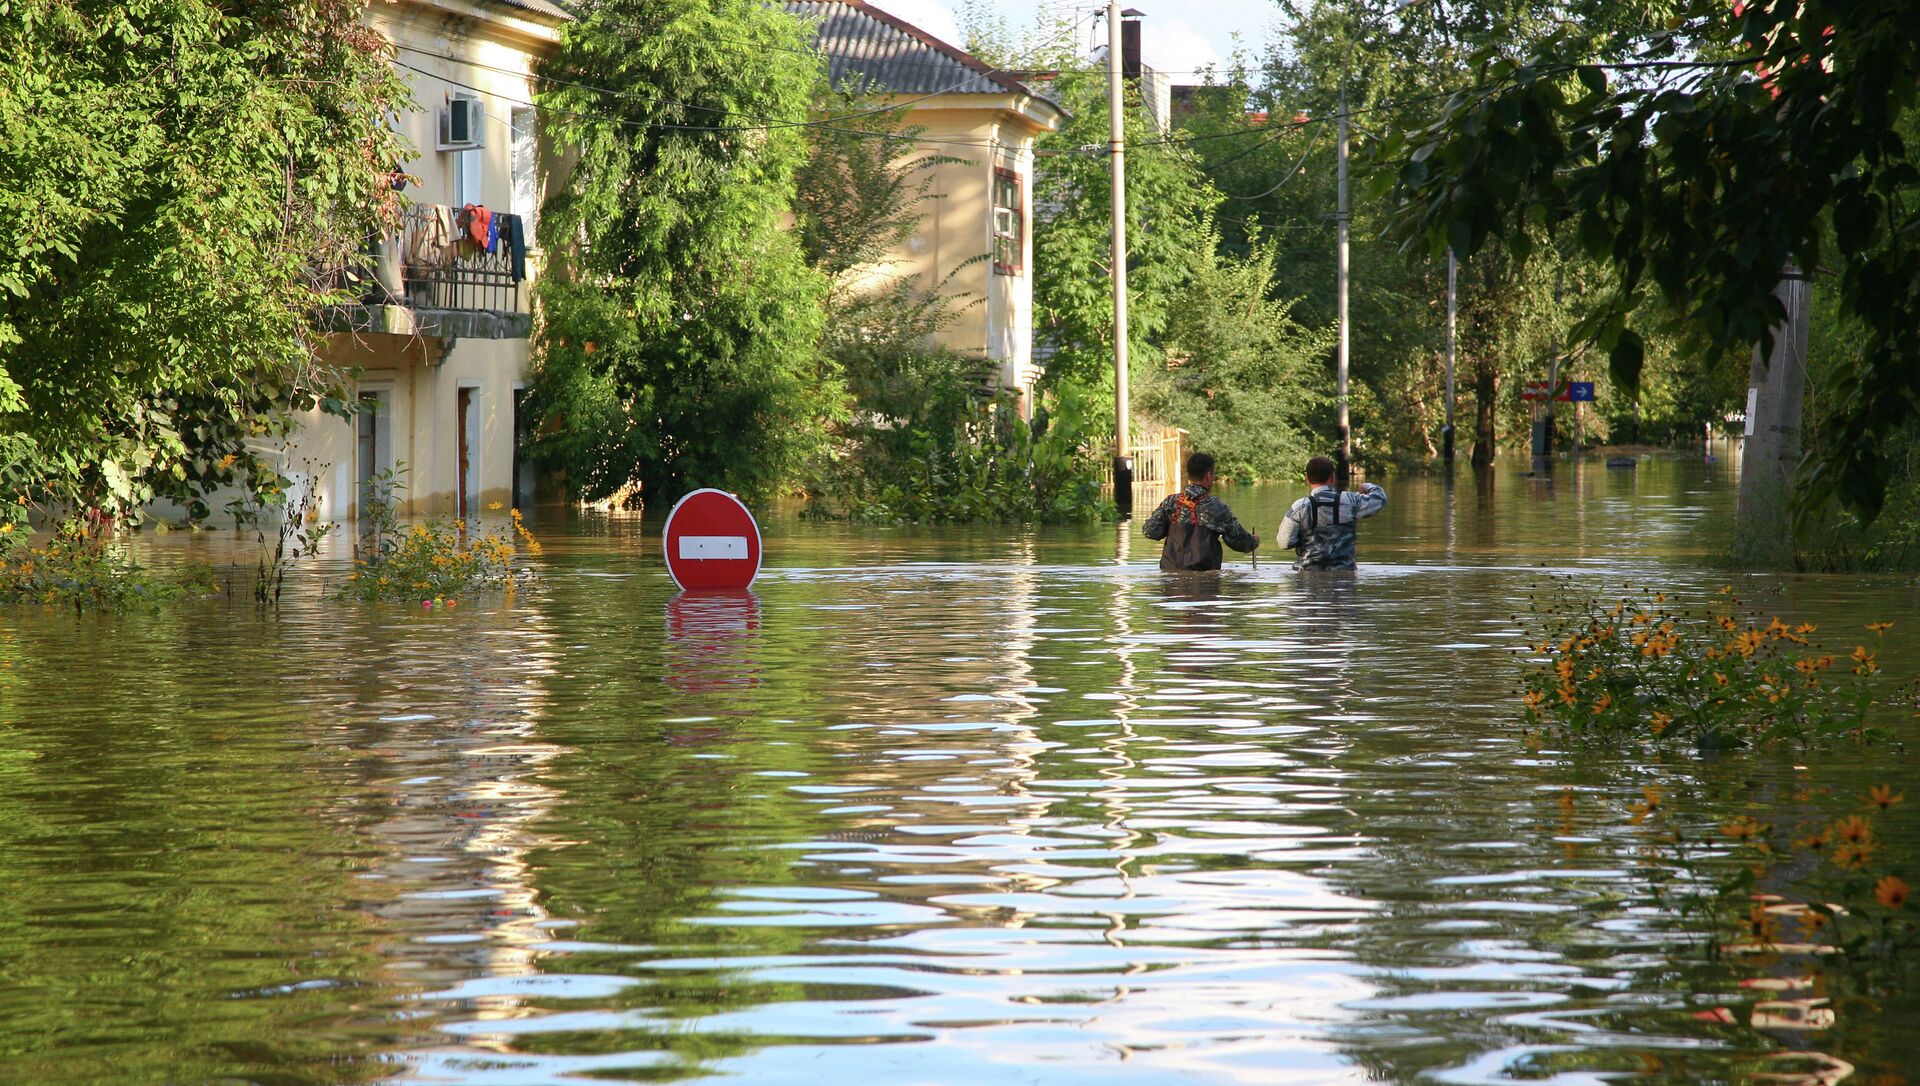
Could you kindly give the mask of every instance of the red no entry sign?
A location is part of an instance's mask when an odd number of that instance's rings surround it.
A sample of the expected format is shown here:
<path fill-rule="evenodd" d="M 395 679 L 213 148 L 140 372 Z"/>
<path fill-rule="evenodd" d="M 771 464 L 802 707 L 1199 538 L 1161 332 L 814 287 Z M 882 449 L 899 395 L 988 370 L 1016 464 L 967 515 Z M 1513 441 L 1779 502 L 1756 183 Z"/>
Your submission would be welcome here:
<path fill-rule="evenodd" d="M 669 514 L 663 535 L 666 560 L 671 575 L 681 590 L 743 590 L 753 582 L 760 567 L 762 550 L 760 533 L 751 512 L 735 495 L 715 489 L 700 489 L 683 496 Z"/>

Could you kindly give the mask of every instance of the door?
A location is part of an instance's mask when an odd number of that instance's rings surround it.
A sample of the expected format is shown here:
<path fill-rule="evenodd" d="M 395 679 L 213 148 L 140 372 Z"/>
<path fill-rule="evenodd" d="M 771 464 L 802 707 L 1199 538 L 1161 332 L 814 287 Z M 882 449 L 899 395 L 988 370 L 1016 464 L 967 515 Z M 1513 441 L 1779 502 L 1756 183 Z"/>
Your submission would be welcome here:
<path fill-rule="evenodd" d="M 528 421 L 526 407 L 527 391 L 523 388 L 517 388 L 513 391 L 512 466 L 512 507 L 524 511 L 528 508 L 533 496 L 532 464 L 527 453 L 527 447 L 530 437 L 527 426 Z"/>
<path fill-rule="evenodd" d="M 363 390 L 359 397 L 356 424 L 357 435 L 355 465 L 355 517 L 364 517 L 370 509 L 369 501 L 377 496 L 377 479 L 392 469 L 390 390 Z"/>
<path fill-rule="evenodd" d="M 478 509 L 479 480 L 478 445 L 480 438 L 479 411 L 479 389 L 464 387 L 457 391 L 457 460 L 456 517 L 462 520 L 470 519 Z"/>

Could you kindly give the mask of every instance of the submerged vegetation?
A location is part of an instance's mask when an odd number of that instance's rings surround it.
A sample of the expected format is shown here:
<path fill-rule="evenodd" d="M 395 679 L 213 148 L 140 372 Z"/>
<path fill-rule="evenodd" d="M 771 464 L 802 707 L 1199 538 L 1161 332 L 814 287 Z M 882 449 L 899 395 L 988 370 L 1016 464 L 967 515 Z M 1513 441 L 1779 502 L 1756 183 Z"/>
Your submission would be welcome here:
<path fill-rule="evenodd" d="M 423 606 L 456 605 L 461 594 L 501 587 L 510 588 L 527 572 L 513 564 L 518 552 L 537 558 L 543 550 L 518 508 L 509 510 L 504 528 L 486 531 L 463 520 L 436 519 L 402 528 L 397 521 L 395 496 L 404 468 L 378 474 L 364 492 L 362 526 L 353 569 L 340 595 L 361 600 L 421 601 Z M 498 512 L 504 506 L 494 502 L 489 511 Z"/>
<path fill-rule="evenodd" d="M 0 524 L 0 534 L 18 542 L 0 552 L 0 603 L 68 607 L 78 611 L 119 611 L 152 607 L 186 595 L 211 595 L 217 590 L 212 571 L 204 566 L 190 566 L 178 570 L 156 571 L 139 565 L 128 555 L 124 544 L 115 540 L 104 515 L 74 518 L 62 524 L 45 543 L 25 542 L 25 530 L 14 529 L 12 523 Z"/>
<path fill-rule="evenodd" d="M 1823 651 L 1813 623 L 1790 624 L 1775 615 L 1764 622 L 1746 613 L 1728 586 L 1717 604 L 1697 611 L 1681 609 L 1653 589 L 1608 603 L 1568 593 L 1533 616 L 1522 697 L 1526 726 L 1572 741 L 1722 748 L 1783 742 L 1806 743 L 1842 738 L 1863 742 L 1885 738 L 1893 709 L 1913 707 L 1914 689 L 1890 690 L 1878 658 L 1878 642 L 1892 621 L 1868 624 L 1865 638 L 1851 647 Z"/>

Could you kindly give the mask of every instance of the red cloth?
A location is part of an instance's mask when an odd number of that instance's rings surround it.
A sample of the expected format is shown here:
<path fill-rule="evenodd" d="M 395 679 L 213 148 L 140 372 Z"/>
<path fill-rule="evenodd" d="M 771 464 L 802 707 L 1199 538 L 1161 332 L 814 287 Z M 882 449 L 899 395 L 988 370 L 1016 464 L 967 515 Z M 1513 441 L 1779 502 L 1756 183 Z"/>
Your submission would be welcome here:
<path fill-rule="evenodd" d="M 465 239 L 485 249 L 489 233 L 489 224 L 493 213 L 483 205 L 466 204 L 462 210 L 462 223 Z"/>

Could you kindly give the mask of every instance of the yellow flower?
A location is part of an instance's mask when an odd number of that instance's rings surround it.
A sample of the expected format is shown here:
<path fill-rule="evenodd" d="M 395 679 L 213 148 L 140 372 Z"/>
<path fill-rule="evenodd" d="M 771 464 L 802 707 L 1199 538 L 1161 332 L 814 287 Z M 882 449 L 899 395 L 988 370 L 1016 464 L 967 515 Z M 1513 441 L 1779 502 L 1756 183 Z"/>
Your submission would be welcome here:
<path fill-rule="evenodd" d="M 1868 798 L 1869 805 L 1876 807 L 1883 811 L 1904 800 L 1904 792 L 1895 793 L 1890 785 L 1881 784 L 1871 786 Z"/>
<path fill-rule="evenodd" d="M 1867 624 L 1866 628 L 1873 632 L 1878 636 L 1883 635 L 1885 630 L 1896 624 L 1892 621 L 1885 621 Z"/>
<path fill-rule="evenodd" d="M 1834 832 L 1839 839 L 1848 844 L 1865 844 L 1870 840 L 1872 831 L 1871 823 L 1863 817 L 1855 815 L 1842 819 L 1834 825 Z"/>
<path fill-rule="evenodd" d="M 1897 909 L 1903 907 L 1908 898 L 1909 890 L 1907 884 L 1896 876 L 1888 875 L 1877 881 L 1874 890 L 1876 899 L 1880 904 Z"/>
<path fill-rule="evenodd" d="M 1831 830 L 1824 828 L 1799 840 L 1796 844 L 1816 852 L 1823 850 L 1831 842 Z"/>
<path fill-rule="evenodd" d="M 1850 658 L 1857 662 L 1853 672 L 1857 675 L 1869 675 L 1878 671 L 1879 667 L 1875 659 L 1875 653 L 1867 650 L 1863 645 L 1856 647 Z"/>
<path fill-rule="evenodd" d="M 1745 927 L 1755 940 L 1763 945 L 1772 944 L 1776 939 L 1777 931 L 1775 918 L 1767 909 L 1764 904 L 1756 903 L 1751 906 Z"/>
<path fill-rule="evenodd" d="M 505 507 L 503 502 L 498 501 L 495 501 L 488 503 L 487 508 L 491 511 L 498 511 Z"/>
<path fill-rule="evenodd" d="M 1662 734 L 1672 724 L 1672 718 L 1669 714 L 1659 711 L 1653 711 L 1652 719 L 1653 732 L 1656 736 Z"/>
<path fill-rule="evenodd" d="M 1545 701 L 1545 697 L 1540 691 L 1534 690 L 1529 690 L 1522 699 L 1528 709 L 1537 711 Z"/>
<path fill-rule="evenodd" d="M 15 529 L 15 524 L 8 522 L 0 525 L 0 534 L 11 534 Z"/>
<path fill-rule="evenodd" d="M 1845 870 L 1858 870 L 1866 865 L 1870 859 L 1873 849 L 1870 845 L 1858 844 L 1843 844 L 1837 847 L 1833 855 L 1833 862 Z"/>
<path fill-rule="evenodd" d="M 1742 815 L 1720 827 L 1723 834 L 1733 839 L 1748 839 L 1763 835 L 1768 828 L 1750 816 Z"/>
<path fill-rule="evenodd" d="M 1597 714 L 1604 712 L 1612 705 L 1614 699 L 1610 693 L 1606 693 L 1596 700 L 1593 706 L 1593 712 Z"/>

